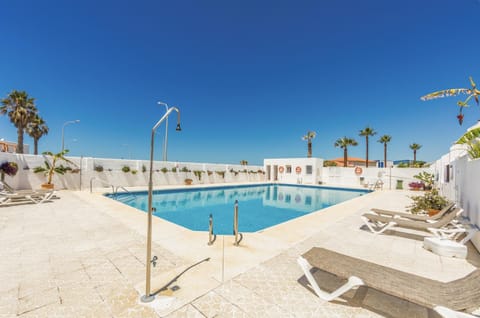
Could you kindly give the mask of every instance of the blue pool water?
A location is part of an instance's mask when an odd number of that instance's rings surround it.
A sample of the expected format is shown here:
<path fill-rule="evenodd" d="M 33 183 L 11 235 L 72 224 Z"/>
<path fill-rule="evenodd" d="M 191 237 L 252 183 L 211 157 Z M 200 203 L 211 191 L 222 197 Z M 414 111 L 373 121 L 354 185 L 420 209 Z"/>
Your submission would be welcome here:
<path fill-rule="evenodd" d="M 329 188 L 310 186 L 282 185 L 264 185 L 205 188 L 195 188 L 172 190 L 153 191 L 153 205 L 155 209 L 154 215 L 174 223 L 195 231 L 208 231 L 209 215 L 213 214 L 214 224 L 214 234 L 233 234 L 233 216 L 235 199 L 239 201 L 239 232 L 255 232 L 339 203 L 363 195 L 369 191 L 363 190 Z M 148 192 L 135 192 L 135 197 L 127 193 L 118 193 L 115 198 L 112 194 L 106 195 L 141 210 L 147 211 L 148 203 Z"/>

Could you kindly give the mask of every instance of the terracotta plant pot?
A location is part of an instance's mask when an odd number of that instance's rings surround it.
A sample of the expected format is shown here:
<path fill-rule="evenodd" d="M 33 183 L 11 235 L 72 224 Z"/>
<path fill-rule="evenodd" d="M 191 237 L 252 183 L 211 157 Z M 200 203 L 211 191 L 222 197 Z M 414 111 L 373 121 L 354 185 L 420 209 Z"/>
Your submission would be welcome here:
<path fill-rule="evenodd" d="M 431 216 L 432 216 L 440 212 L 440 210 L 432 209 L 428 209 L 428 215 Z"/>
<path fill-rule="evenodd" d="M 193 181 L 192 179 L 186 179 L 184 180 L 186 185 L 191 185 Z"/>
<path fill-rule="evenodd" d="M 41 187 L 43 189 L 50 189 L 48 190 L 54 189 L 54 184 L 50 184 L 46 183 L 44 184 L 42 184 Z"/>

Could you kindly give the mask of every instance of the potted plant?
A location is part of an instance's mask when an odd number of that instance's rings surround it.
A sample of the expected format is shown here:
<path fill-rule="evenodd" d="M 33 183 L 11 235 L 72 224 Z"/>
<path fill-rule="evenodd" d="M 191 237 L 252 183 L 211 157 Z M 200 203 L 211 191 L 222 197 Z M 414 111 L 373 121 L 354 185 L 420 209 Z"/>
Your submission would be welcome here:
<path fill-rule="evenodd" d="M 413 182 L 409 183 L 409 185 L 410 189 L 416 191 L 423 190 L 425 188 L 425 184 L 422 182 Z"/>
<path fill-rule="evenodd" d="M 434 174 L 423 171 L 418 174 L 413 176 L 415 178 L 421 181 L 424 185 L 424 189 L 426 190 L 430 190 L 433 188 L 434 180 Z"/>
<path fill-rule="evenodd" d="M 101 165 L 95 165 L 94 168 L 95 171 L 98 172 L 103 172 L 104 170 L 103 166 Z"/>
<path fill-rule="evenodd" d="M 429 215 L 433 215 L 437 212 L 444 208 L 449 202 L 447 198 L 440 196 L 437 189 L 432 189 L 431 191 L 427 192 L 420 196 L 414 196 L 410 197 L 414 202 L 408 207 L 413 214 L 424 213 L 428 213 Z"/>
<path fill-rule="evenodd" d="M 0 166 L 0 177 L 2 182 L 4 182 L 5 175 L 11 176 L 15 176 L 18 171 L 18 167 L 17 163 L 13 162 L 11 162 L 5 161 L 7 162 L 3 162 Z"/>
<path fill-rule="evenodd" d="M 194 170 L 193 172 L 195 176 L 197 176 L 200 181 L 202 176 L 203 171 L 199 170 Z"/>
<path fill-rule="evenodd" d="M 188 178 L 187 177 L 184 181 L 186 185 L 191 185 L 193 181 L 192 179 Z"/>
<path fill-rule="evenodd" d="M 68 170 L 63 165 L 57 166 L 57 165 L 61 160 L 67 163 L 75 165 L 76 164 L 64 157 L 70 150 L 66 149 L 56 154 L 52 154 L 54 153 L 48 151 L 41 153 L 45 156 L 51 160 L 44 160 L 44 166 L 34 167 L 34 173 L 38 173 L 43 172 L 47 178 L 47 182 L 41 185 L 42 188 L 51 189 L 55 188 L 52 182 L 53 176 L 56 173 L 63 175 Z"/>

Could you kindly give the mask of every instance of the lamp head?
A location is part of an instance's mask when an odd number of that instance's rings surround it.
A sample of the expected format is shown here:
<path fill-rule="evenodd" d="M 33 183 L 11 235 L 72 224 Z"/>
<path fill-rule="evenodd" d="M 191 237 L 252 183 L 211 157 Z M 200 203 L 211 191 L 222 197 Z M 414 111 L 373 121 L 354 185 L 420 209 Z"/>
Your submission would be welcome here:
<path fill-rule="evenodd" d="M 177 122 L 176 131 L 181 131 L 180 122 L 180 111 L 178 110 L 179 109 L 175 107 L 175 109 L 177 112 Z"/>

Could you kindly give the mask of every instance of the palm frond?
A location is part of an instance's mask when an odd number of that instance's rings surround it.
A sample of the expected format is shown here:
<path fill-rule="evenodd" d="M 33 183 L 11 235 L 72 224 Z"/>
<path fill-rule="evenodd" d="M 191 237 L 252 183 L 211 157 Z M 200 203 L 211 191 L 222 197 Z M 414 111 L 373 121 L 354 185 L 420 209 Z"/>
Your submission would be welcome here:
<path fill-rule="evenodd" d="M 453 96 L 456 96 L 460 94 L 464 94 L 468 95 L 472 94 L 472 90 L 471 89 L 461 88 L 457 88 L 455 89 L 447 89 L 434 92 L 421 97 L 420 99 L 424 101 Z"/>
<path fill-rule="evenodd" d="M 480 138 L 480 128 L 476 128 L 467 132 L 461 137 L 456 141 L 456 144 L 467 144 L 478 138 Z"/>

